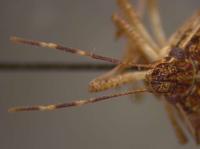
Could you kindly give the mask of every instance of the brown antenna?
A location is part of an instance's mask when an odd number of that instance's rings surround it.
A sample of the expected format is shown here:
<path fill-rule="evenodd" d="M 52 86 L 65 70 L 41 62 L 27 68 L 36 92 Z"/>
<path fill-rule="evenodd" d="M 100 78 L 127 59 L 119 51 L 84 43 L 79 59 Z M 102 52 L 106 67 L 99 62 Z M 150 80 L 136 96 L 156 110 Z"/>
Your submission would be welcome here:
<path fill-rule="evenodd" d="M 55 43 L 40 41 L 32 40 L 28 40 L 23 38 L 15 37 L 10 37 L 10 40 L 15 43 L 20 44 L 25 44 L 40 47 L 55 49 L 79 55 L 89 57 L 91 58 L 100 60 L 108 62 L 114 64 L 119 65 L 119 64 L 123 65 L 128 66 L 131 68 L 137 68 L 139 70 L 144 69 L 148 69 L 153 68 L 153 65 L 151 64 L 142 64 L 128 63 L 122 62 L 122 61 L 117 59 L 104 56 L 103 56 L 82 50 L 81 49 L 65 47 L 61 45 Z"/>
<path fill-rule="evenodd" d="M 133 90 L 120 93 L 108 95 L 106 96 L 95 97 L 84 100 L 78 100 L 70 102 L 62 103 L 58 104 L 42 105 L 31 106 L 17 107 L 11 108 L 7 111 L 11 112 L 15 112 L 28 111 L 47 111 L 63 108 L 72 107 L 81 106 L 86 104 L 93 103 L 106 100 L 117 97 L 122 96 L 124 96 L 132 94 L 144 92 L 149 91 L 146 89 L 136 89 L 138 90 Z"/>

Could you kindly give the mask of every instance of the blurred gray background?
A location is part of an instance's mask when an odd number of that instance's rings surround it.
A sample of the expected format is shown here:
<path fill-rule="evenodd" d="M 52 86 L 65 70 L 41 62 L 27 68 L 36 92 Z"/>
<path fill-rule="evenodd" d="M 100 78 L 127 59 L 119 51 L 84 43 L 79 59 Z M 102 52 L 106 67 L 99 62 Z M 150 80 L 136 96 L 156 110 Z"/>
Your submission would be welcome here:
<path fill-rule="evenodd" d="M 145 94 L 145 98 L 142 104 L 135 104 L 127 97 L 122 97 L 118 100 L 103 102 L 96 104 L 75 108 L 47 112 L 7 113 L 7 108 L 18 105 L 54 103 L 112 93 L 109 91 L 104 93 L 92 94 L 87 92 L 87 85 L 89 81 L 104 72 L 28 72 L 0 71 L 0 149 L 75 149 L 79 148 L 84 149 L 131 149 L 135 148 L 140 149 L 145 149 L 149 148 L 156 149 L 175 149 L 182 148 L 187 149 L 198 148 L 190 137 L 190 143 L 184 146 L 178 144 L 177 140 L 167 118 L 162 105 L 149 94 Z M 27 38 L 34 39 L 57 42 L 69 46 L 94 51 L 99 54 L 120 58 L 123 52 L 124 45 L 122 41 L 115 42 L 114 37 L 114 33 L 115 29 L 109 16 L 118 9 L 114 0 L 17 0 L 1 0 L 0 9 L 0 61 L 23 61 L 32 62 L 36 61 L 55 62 L 63 62 L 67 61 L 74 62 L 93 62 L 92 60 L 50 49 L 38 48 L 27 46 L 11 44 L 8 39 L 10 35 L 15 35 Z M 200 0 L 160 0 L 160 6 L 164 27 L 168 35 L 174 32 L 178 26 L 182 24 L 186 18 L 193 14 L 193 12 L 199 8 L 200 4 Z"/>

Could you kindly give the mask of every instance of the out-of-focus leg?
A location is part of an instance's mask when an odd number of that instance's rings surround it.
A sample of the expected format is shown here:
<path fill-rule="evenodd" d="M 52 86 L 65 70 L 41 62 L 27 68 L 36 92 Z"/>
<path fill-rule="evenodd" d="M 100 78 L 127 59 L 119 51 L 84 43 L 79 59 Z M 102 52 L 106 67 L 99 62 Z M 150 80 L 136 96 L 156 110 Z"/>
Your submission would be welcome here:
<path fill-rule="evenodd" d="M 90 82 L 89 87 L 89 91 L 94 92 L 103 91 L 111 88 L 115 88 L 128 83 L 132 83 L 139 80 L 144 80 L 145 76 L 147 72 L 148 71 L 142 71 L 140 72 L 133 72 L 120 74 L 115 76 L 109 77 L 102 79 L 97 78 Z"/>
<path fill-rule="evenodd" d="M 138 31 L 135 28 L 131 26 L 124 20 L 119 16 L 114 14 L 112 18 L 115 23 L 115 24 L 128 39 L 139 47 L 140 47 L 141 51 L 145 56 L 150 62 L 155 61 L 159 59 L 159 56 L 151 46 L 149 46 L 149 45 L 139 33 L 138 35 Z"/>
<path fill-rule="evenodd" d="M 149 12 L 148 15 L 149 13 L 149 18 L 151 22 L 152 29 L 156 38 L 156 39 L 160 46 L 161 47 L 165 46 L 167 41 L 166 40 L 165 34 L 163 28 L 160 17 L 159 9 L 157 4 L 157 0 L 147 0 L 148 12 Z"/>
<path fill-rule="evenodd" d="M 144 38 L 144 39 L 149 45 L 153 49 L 158 52 L 159 48 L 159 47 L 151 37 L 143 25 L 138 16 L 134 7 L 130 4 L 128 0 L 117 0 L 118 2 L 118 4 L 127 20 L 131 25 L 134 29 L 135 27 L 137 31 L 140 35 L 141 33 L 142 38 Z"/>
<path fill-rule="evenodd" d="M 137 15 L 138 14 L 140 18 L 143 18 L 145 12 L 146 6 L 146 0 L 139 0 L 137 6 L 137 13 L 138 11 Z"/>
<path fill-rule="evenodd" d="M 187 139 L 182 129 L 178 123 L 174 114 L 174 110 L 171 104 L 166 101 L 164 101 L 165 108 L 171 123 L 173 127 L 177 137 L 180 143 L 183 144 L 187 143 Z"/>

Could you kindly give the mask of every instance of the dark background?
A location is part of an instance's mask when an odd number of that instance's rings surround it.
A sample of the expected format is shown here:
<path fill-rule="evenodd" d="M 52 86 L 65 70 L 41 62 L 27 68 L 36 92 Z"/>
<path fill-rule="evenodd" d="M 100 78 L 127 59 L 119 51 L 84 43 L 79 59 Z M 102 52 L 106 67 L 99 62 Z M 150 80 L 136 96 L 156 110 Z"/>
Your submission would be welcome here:
<path fill-rule="evenodd" d="M 97 94 L 89 94 L 87 91 L 87 85 L 89 81 L 103 72 L 16 72 L 0 71 L 0 149 L 75 149 L 79 148 L 84 149 L 131 149 L 136 148 L 140 149 L 181 148 L 187 149 L 198 148 L 190 137 L 190 143 L 184 146 L 178 144 L 177 140 L 167 118 L 162 105 L 149 94 L 145 94 L 145 98 L 142 104 L 135 104 L 127 97 L 123 97 L 118 100 L 103 102 L 96 104 L 75 108 L 47 112 L 13 113 L 7 113 L 7 109 L 12 106 L 17 105 L 54 103 L 68 101 L 75 99 L 107 94 L 112 92 L 108 92 Z M 84 49 L 105 55 L 120 58 L 123 52 L 124 45 L 122 41 L 118 42 L 114 42 L 114 33 L 115 29 L 110 18 L 111 14 L 118 9 L 114 0 L 14 0 L 1 0 L 0 7 L 0 61 L 28 61 L 63 62 L 67 61 L 76 62 L 80 62 L 91 61 L 89 59 L 69 54 L 66 54 L 56 50 L 11 44 L 8 39 L 10 35 L 15 35 L 32 39 L 58 42 L 68 46 Z M 183 23 L 185 19 L 193 14 L 193 12 L 199 8 L 200 4 L 200 0 L 160 0 L 160 5 L 164 27 L 168 36 L 172 33 Z"/>

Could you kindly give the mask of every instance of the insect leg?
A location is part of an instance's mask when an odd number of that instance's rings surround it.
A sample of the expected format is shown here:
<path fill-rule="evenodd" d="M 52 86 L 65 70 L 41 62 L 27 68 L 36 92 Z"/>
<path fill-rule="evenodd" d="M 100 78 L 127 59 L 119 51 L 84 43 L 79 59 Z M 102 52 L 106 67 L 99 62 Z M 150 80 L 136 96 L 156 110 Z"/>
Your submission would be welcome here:
<path fill-rule="evenodd" d="M 162 24 L 161 22 L 159 10 L 158 9 L 157 0 L 147 0 L 147 4 L 149 13 L 148 12 L 151 23 L 152 29 L 156 38 L 156 39 L 158 42 L 161 48 L 162 47 L 166 45 L 166 39 Z"/>
<path fill-rule="evenodd" d="M 147 31 L 140 20 L 138 16 L 134 7 L 130 4 L 128 0 L 117 0 L 119 6 L 123 12 L 128 21 L 132 26 L 134 28 L 136 28 L 137 32 L 139 32 L 144 39 L 145 42 L 149 44 L 150 47 L 151 45 L 151 48 L 158 52 L 157 50 L 159 49 L 158 45 L 156 44 Z"/>
<path fill-rule="evenodd" d="M 124 20 L 119 16 L 115 14 L 114 14 L 112 18 L 115 23 L 116 26 L 122 30 L 125 35 L 130 41 L 135 43 L 137 46 L 141 47 L 142 52 L 149 61 L 155 61 L 159 59 L 159 55 L 155 52 L 153 48 L 152 49 L 146 41 L 145 43 L 145 41 L 138 32 L 135 28 L 131 26 Z"/>
<path fill-rule="evenodd" d="M 145 56 L 142 52 L 143 46 L 137 46 L 139 45 L 135 42 L 132 42 L 128 37 L 127 42 L 127 46 L 125 50 L 125 53 L 122 59 L 122 61 L 126 62 L 143 63 L 145 62 L 143 61 L 147 61 L 147 60 Z M 113 22 L 115 25 L 117 29 L 116 34 L 116 39 L 120 38 L 121 37 L 125 34 L 124 31 L 124 27 L 122 26 L 123 24 L 118 21 L 113 18 Z"/>
<path fill-rule="evenodd" d="M 70 102 L 62 103 L 58 104 L 42 105 L 31 106 L 17 107 L 11 108 L 7 111 L 12 112 L 29 111 L 49 111 L 62 108 L 72 107 L 81 106 L 86 104 L 93 103 L 110 99 L 115 97 L 124 96 L 137 93 L 145 92 L 148 90 L 146 89 L 140 89 L 136 90 L 133 90 L 120 93 L 104 96 L 90 98 L 88 99 L 78 100 Z M 115 99 L 117 99 L 116 97 Z"/>
<path fill-rule="evenodd" d="M 145 12 L 146 4 L 146 0 L 139 0 L 136 8 L 137 8 L 137 11 L 140 18 L 143 18 Z"/>
<path fill-rule="evenodd" d="M 97 92 L 105 90 L 112 88 L 115 88 L 124 84 L 131 83 L 132 83 L 139 80 L 144 80 L 145 76 L 147 72 L 148 71 L 143 71 L 139 72 L 133 72 L 120 74 L 115 76 L 109 77 L 102 79 L 97 78 L 97 79 L 92 80 L 89 85 L 89 91 L 93 92 Z"/>
<path fill-rule="evenodd" d="M 127 63 L 143 63 L 147 61 L 145 56 L 144 55 L 143 53 L 142 55 L 140 48 L 142 48 L 138 46 L 134 43 L 128 40 L 128 42 L 126 48 L 124 49 L 125 53 L 122 58 L 122 62 Z M 104 80 L 108 79 L 113 76 L 121 73 L 127 68 L 127 65 L 117 65 L 115 68 L 108 72 L 98 77 L 98 81 L 101 80 L 103 81 Z M 122 33 L 123 35 L 123 30 L 122 32 L 121 28 L 117 28 L 116 37 L 117 38 L 121 37 Z"/>
<path fill-rule="evenodd" d="M 172 105 L 171 105 L 166 101 L 164 101 L 165 107 L 167 113 L 171 123 L 174 128 L 176 135 L 180 143 L 183 144 L 187 143 L 187 138 L 184 133 L 182 129 L 178 123 L 174 114 L 173 108 Z"/>

